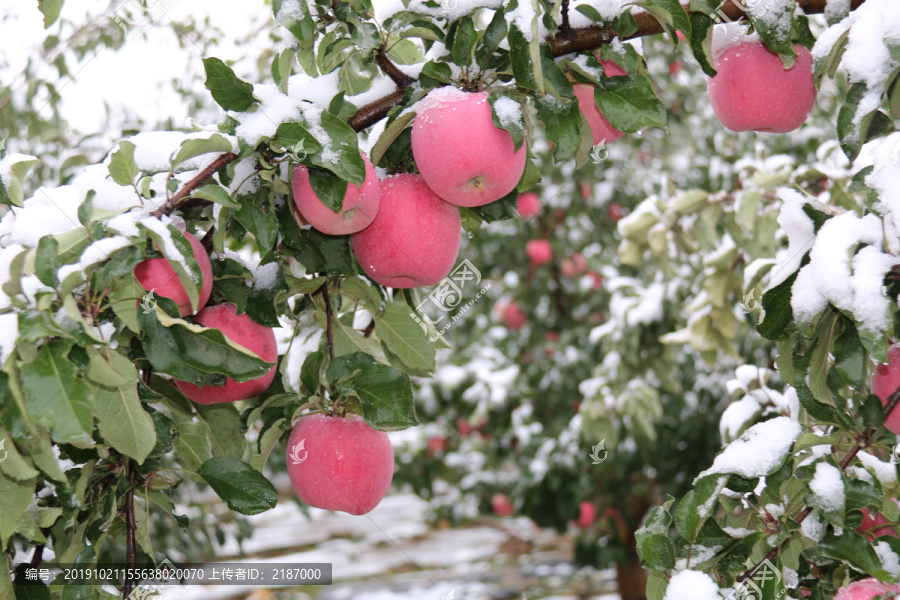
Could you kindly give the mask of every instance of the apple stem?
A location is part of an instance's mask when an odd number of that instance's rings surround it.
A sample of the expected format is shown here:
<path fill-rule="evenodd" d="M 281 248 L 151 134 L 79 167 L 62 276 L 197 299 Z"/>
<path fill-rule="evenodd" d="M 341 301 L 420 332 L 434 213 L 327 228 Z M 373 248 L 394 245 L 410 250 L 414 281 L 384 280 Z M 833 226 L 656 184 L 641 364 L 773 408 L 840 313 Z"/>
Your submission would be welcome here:
<path fill-rule="evenodd" d="M 569 0 L 562 0 L 561 7 L 561 24 L 559 28 L 560 32 L 568 36 L 571 31 L 571 26 L 570 26 L 568 10 L 569 10 Z"/>
<path fill-rule="evenodd" d="M 335 358 L 334 352 L 333 329 L 332 321 L 333 315 L 328 288 L 328 280 L 326 274 L 326 281 L 319 290 L 323 294 L 324 305 L 326 313 L 326 335 L 329 354 L 331 361 Z"/>

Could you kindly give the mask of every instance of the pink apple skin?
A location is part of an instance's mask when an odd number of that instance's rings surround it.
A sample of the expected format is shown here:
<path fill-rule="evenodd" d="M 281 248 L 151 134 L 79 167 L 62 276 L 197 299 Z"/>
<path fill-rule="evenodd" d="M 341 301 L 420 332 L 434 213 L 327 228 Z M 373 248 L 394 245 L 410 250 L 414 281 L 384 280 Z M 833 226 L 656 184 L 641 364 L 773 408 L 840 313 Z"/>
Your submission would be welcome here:
<path fill-rule="evenodd" d="M 362 185 L 348 184 L 347 189 L 340 212 L 336 213 L 324 205 L 315 193 L 311 185 L 308 170 L 305 166 L 297 166 L 294 171 L 292 182 L 293 197 L 297 207 L 304 219 L 320 232 L 331 235 L 345 235 L 355 233 L 369 226 L 379 211 L 381 191 L 377 175 L 369 158 L 362 153 L 366 171 L 365 179 Z"/>
<path fill-rule="evenodd" d="M 813 76 L 813 60 L 809 50 L 795 44 L 796 62 L 792 68 L 785 70 L 781 58 L 769 50 L 760 42 L 745 42 L 726 49 L 713 63 L 718 75 L 708 80 L 708 93 L 713 110 L 723 125 L 733 131 L 752 131 L 782 133 L 794 131 L 803 124 L 811 112 L 816 100 L 816 92 Z"/>
<path fill-rule="evenodd" d="M 553 250 L 548 240 L 544 239 L 536 239 L 534 240 L 529 240 L 526 244 L 526 252 L 532 264 L 536 266 L 548 263 L 553 259 Z"/>
<path fill-rule="evenodd" d="M 512 330 L 520 330 L 527 322 L 527 314 L 520 308 L 516 302 L 512 301 L 501 306 L 501 320 L 506 327 Z"/>
<path fill-rule="evenodd" d="M 900 585 L 883 583 L 874 578 L 866 578 L 852 583 L 840 589 L 834 597 L 834 600 L 870 600 L 877 596 L 883 595 L 891 591 L 900 591 Z"/>
<path fill-rule="evenodd" d="M 537 215 L 540 211 L 540 198 L 535 192 L 527 192 L 520 195 L 517 200 L 517 209 L 521 217 L 529 217 Z"/>
<path fill-rule="evenodd" d="M 144 260 L 135 267 L 134 274 L 141 285 L 146 291 L 154 290 L 155 294 L 173 300 L 178 306 L 179 314 L 183 317 L 194 313 L 187 292 L 181 283 L 173 267 L 166 258 Z M 184 232 L 185 236 L 189 241 L 202 274 L 202 281 L 199 291 L 199 304 L 197 311 L 205 306 L 211 295 L 213 283 L 213 278 L 211 262 L 208 253 L 194 235 Z"/>
<path fill-rule="evenodd" d="M 573 278 L 576 274 L 584 272 L 586 268 L 586 262 L 583 256 L 579 253 L 574 253 L 571 258 L 562 259 L 560 267 L 562 274 L 569 278 Z"/>
<path fill-rule="evenodd" d="M 573 86 L 575 95 L 578 100 L 580 109 L 590 127 L 592 134 L 592 144 L 597 145 L 602 142 L 609 143 L 622 137 L 625 134 L 612 126 L 598 108 L 594 96 L 594 87 L 586 84 L 576 84 Z M 600 61 L 604 68 L 604 72 L 608 77 L 628 75 L 614 60 Z"/>
<path fill-rule="evenodd" d="M 372 224 L 364 230 L 351 236 L 353 249 L 362 268 L 371 278 L 380 284 L 395 288 L 409 288 L 433 285 L 439 282 L 451 272 L 459 253 L 461 220 L 458 208 L 443 201 L 428 187 L 419 175 L 400 174 L 382 180 L 381 208 Z"/>
<path fill-rule="evenodd" d="M 856 531 L 866 536 L 871 542 L 876 537 L 889 536 L 900 537 L 896 531 L 892 526 L 886 525 L 891 522 L 881 513 L 876 513 L 874 519 L 867 507 L 862 510 L 864 519 Z"/>
<path fill-rule="evenodd" d="M 577 522 L 577 526 L 582 529 L 587 529 L 591 527 L 596 520 L 596 507 L 589 501 L 584 501 L 580 504 L 579 515 Z"/>
<path fill-rule="evenodd" d="M 293 486 L 300 500 L 312 507 L 345 512 L 355 515 L 363 515 L 374 509 L 388 491 L 392 480 L 394 465 L 394 454 L 388 435 L 367 425 L 360 415 L 333 417 L 320 414 L 303 416 L 293 427 L 288 444 L 288 472 Z M 291 453 L 302 441 L 304 447 L 295 454 L 303 460 L 297 464 Z"/>
<path fill-rule="evenodd" d="M 251 351 L 267 362 L 277 362 L 278 357 L 276 339 L 272 329 L 258 324 L 246 314 L 237 315 L 235 306 L 229 303 L 223 303 L 206 307 L 197 314 L 195 319 L 200 325 L 221 330 L 226 337 Z M 196 403 L 205 405 L 239 401 L 257 397 L 268 389 L 275 377 L 277 364 L 273 366 L 267 373 L 259 378 L 243 382 L 237 382 L 228 377 L 224 386 L 210 386 L 200 387 L 192 383 L 175 379 L 175 384 L 185 396 Z"/>
<path fill-rule="evenodd" d="M 880 364 L 876 368 L 872 383 L 872 392 L 880 398 L 885 407 L 889 397 L 900 385 L 900 344 L 894 344 L 889 348 L 888 353 L 889 362 Z M 900 434 L 900 406 L 886 417 L 884 425 L 890 431 L 896 434 Z"/>
<path fill-rule="evenodd" d="M 512 503 L 506 495 L 501 493 L 493 494 L 491 501 L 492 509 L 497 516 L 504 517 L 508 517 L 514 515 L 514 509 Z"/>
<path fill-rule="evenodd" d="M 516 151 L 509 131 L 493 126 L 488 92 L 442 95 L 439 100 L 428 102 L 428 97 L 423 101 L 424 107 L 416 116 L 412 131 L 411 144 L 414 160 L 427 185 L 442 199 L 456 206 L 471 207 L 481 206 L 502 198 L 514 189 L 523 175 L 526 159 L 526 143 Z"/>

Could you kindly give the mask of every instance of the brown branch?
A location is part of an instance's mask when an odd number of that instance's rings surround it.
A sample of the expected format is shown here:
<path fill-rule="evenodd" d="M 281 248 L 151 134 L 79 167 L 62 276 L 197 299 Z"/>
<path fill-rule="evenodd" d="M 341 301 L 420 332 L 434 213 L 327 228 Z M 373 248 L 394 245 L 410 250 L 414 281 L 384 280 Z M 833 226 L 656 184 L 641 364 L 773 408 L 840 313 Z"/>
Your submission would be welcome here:
<path fill-rule="evenodd" d="M 872 436 L 879 428 L 867 428 L 855 441 L 854 445 L 840 461 L 839 466 L 842 472 L 846 469 L 862 449 L 868 446 Z M 754 576 L 767 560 L 774 560 L 790 539 L 790 536 L 769 552 L 763 560 L 739 577 L 736 581 L 741 582 Z M 888 398 L 885 407 L 885 422 L 900 403 L 900 388 L 897 388 Z M 812 507 L 806 506 L 798 515 L 796 522 L 800 525 L 812 512 Z"/>
<path fill-rule="evenodd" d="M 168 215 L 175 211 L 179 206 L 180 202 L 189 196 L 194 190 L 200 186 L 217 171 L 237 159 L 238 155 L 232 152 L 228 152 L 221 155 L 209 165 L 201 171 L 181 188 L 175 194 L 165 205 L 158 210 L 151 214 L 157 218 L 163 215 Z"/>
<path fill-rule="evenodd" d="M 30 563 L 32 567 L 36 567 L 40 565 L 42 561 L 45 544 L 40 544 L 35 547 L 33 555 Z M 43 529 L 41 530 L 46 536 L 49 532 L 48 530 Z"/>
<path fill-rule="evenodd" d="M 383 47 L 376 52 L 375 62 L 386 76 L 387 76 L 402 90 L 403 90 L 417 81 L 399 69 L 389 58 Z"/>
<path fill-rule="evenodd" d="M 208 254 L 211 254 L 213 250 L 213 240 L 216 230 L 215 225 L 213 225 L 204 236 L 200 241 L 201 244 Z"/>
<path fill-rule="evenodd" d="M 372 319 L 366 327 L 363 332 L 363 336 L 366 337 L 370 337 L 370 336 L 374 331 L 376 324 L 374 317 Z"/>
<path fill-rule="evenodd" d="M 126 539 L 126 560 L 128 568 L 123 586 L 123 600 L 128 600 L 134 585 L 134 581 L 128 576 L 136 566 L 137 562 L 136 539 L 136 525 L 134 507 L 134 491 L 138 480 L 136 466 L 133 460 L 128 460 L 128 477 L 130 485 L 125 497 Z"/>
<path fill-rule="evenodd" d="M 561 7 L 561 19 L 560 32 L 567 36 L 570 33 L 571 29 L 568 12 L 569 8 L 569 0 L 562 0 Z"/>
<path fill-rule="evenodd" d="M 326 280 L 322 287 L 319 290 L 323 295 L 325 311 L 326 311 L 326 336 L 330 359 L 334 360 L 335 357 L 334 352 L 333 327 L 332 323 L 333 315 L 328 288 L 328 280 L 326 274 Z"/>

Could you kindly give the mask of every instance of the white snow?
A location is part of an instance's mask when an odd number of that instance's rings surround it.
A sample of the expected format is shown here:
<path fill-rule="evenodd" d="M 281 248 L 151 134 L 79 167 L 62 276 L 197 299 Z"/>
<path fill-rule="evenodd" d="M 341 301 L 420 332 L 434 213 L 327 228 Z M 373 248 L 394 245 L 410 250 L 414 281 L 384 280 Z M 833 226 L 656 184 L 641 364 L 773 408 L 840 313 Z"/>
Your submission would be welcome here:
<path fill-rule="evenodd" d="M 869 453 L 865 451 L 860 451 L 856 456 L 864 466 L 872 470 L 882 485 L 889 486 L 896 484 L 897 478 L 895 465 L 888 461 L 883 461 Z"/>
<path fill-rule="evenodd" d="M 663 600 L 720 600 L 719 587 L 707 574 L 697 571 L 685 570 L 671 577 Z"/>
<path fill-rule="evenodd" d="M 798 192 L 788 189 L 779 190 L 778 196 L 783 202 L 778 218 L 778 223 L 787 235 L 789 245 L 786 251 L 782 253 L 778 265 L 773 269 L 769 285 L 769 289 L 775 287 L 784 281 L 798 269 L 807 250 L 811 247 L 815 240 L 814 224 L 802 209 L 807 200 Z"/>
<path fill-rule="evenodd" d="M 15 347 L 18 336 L 18 315 L 15 313 L 8 313 L 4 314 L 0 314 L 0 366 L 1 368 Z"/>
<path fill-rule="evenodd" d="M 504 97 L 497 100 L 493 105 L 495 111 L 500 122 L 503 127 L 516 126 L 523 127 L 521 105 L 510 97 Z"/>
<path fill-rule="evenodd" d="M 883 568 L 894 577 L 900 576 L 900 557 L 896 554 L 888 543 L 881 541 L 874 545 L 876 553 L 881 561 Z"/>
<path fill-rule="evenodd" d="M 814 506 L 828 512 L 838 511 L 844 506 L 844 486 L 841 472 L 836 466 L 823 462 L 816 464 L 816 470 L 813 478 L 810 483 L 810 489 L 812 493 L 812 502 Z"/>
<path fill-rule="evenodd" d="M 762 477 L 779 464 L 792 447 L 793 443 L 801 433 L 801 425 L 788 417 L 777 417 L 748 428 L 741 437 L 730 444 L 716 457 L 712 466 L 698 475 L 695 481 L 710 474 L 728 474 L 735 473 L 747 478 Z"/>

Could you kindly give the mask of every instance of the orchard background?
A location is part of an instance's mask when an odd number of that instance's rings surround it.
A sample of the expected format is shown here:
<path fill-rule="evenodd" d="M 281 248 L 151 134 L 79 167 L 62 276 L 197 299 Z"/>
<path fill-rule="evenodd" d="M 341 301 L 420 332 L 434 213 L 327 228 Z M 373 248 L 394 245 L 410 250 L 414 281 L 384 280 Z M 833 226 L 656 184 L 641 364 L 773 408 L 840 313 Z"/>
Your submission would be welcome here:
<path fill-rule="evenodd" d="M 25 585 L 25 567 L 63 563 L 93 566 L 217 560 L 217 549 L 250 536 L 251 516 L 299 501 L 288 481 L 291 425 L 315 411 L 360 413 L 373 429 L 388 431 L 395 458 L 393 487 L 428 499 L 433 525 L 463 527 L 491 513 L 572 534 L 571 560 L 588 568 L 615 568 L 621 599 L 830 598 L 853 581 L 874 577 L 892 586 L 900 576 L 900 541 L 891 525 L 900 521 L 892 414 L 899 382 L 888 369 L 872 382 L 898 335 L 900 163 L 900 5 L 891 0 L 621 1 L 273 1 L 230 6 L 196 0 L 109 3 L 42 0 L 37 5 L 2 5 L 0 64 L 0 214 L 0 539 L 11 568 L 0 573 L 0 598 L 105 598 L 131 594 L 142 582 L 126 579 L 120 587 Z M 453 266 L 473 273 L 453 297 L 433 295 L 447 284 L 400 290 L 378 284 L 356 259 L 348 237 L 324 235 L 297 220 L 291 186 L 296 164 L 311 169 L 316 191 L 336 208 L 347 183 L 361 183 L 363 149 L 381 176 L 417 170 L 410 137 L 419 101 L 434 88 L 489 90 L 495 119 L 529 155 L 517 187 L 496 202 L 460 209 L 461 246 Z M 716 58 L 746 27 L 791 66 L 795 43 L 811 49 L 818 94 L 803 126 L 787 134 L 728 131 L 715 116 L 706 89 Z M 208 384 L 257 379 L 270 364 L 193 320 L 207 275 L 183 232 L 193 233 L 211 258 L 211 304 L 231 303 L 259 326 L 273 329 L 279 355 L 272 383 L 261 396 L 206 406 L 187 399 L 173 379 Z M 132 273 L 147 258 L 177 262 L 188 315 L 160 295 L 151 298 Z M 622 138 L 595 141 L 574 96 L 571 80 L 596 87 L 595 101 Z M 766 107 L 780 91 L 764 78 L 756 82 L 756 106 Z M 866 599 L 895 588 L 879 586 L 841 597 Z M 211 493 L 219 497 L 205 515 L 193 503 Z M 554 590 L 520 589 L 529 598 L 554 596 Z M 460 584 L 455 597 L 484 597 Z M 614 59 L 628 75 L 605 72 Z"/>

